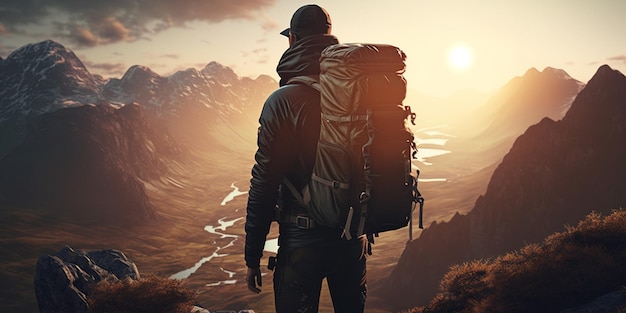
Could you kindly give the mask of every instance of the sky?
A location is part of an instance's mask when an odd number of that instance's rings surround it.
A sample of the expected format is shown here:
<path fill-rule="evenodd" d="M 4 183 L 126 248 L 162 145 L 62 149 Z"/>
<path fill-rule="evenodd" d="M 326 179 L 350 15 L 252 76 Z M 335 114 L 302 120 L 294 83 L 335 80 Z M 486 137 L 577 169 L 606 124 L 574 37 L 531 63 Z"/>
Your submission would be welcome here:
<path fill-rule="evenodd" d="M 626 74 L 626 0 L 449 0 L 321 0 L 317 2 L 293 0 L 109 0 L 105 1 L 63 0 L 0 0 L 0 57 L 5 58 L 14 50 L 26 44 L 51 39 L 74 51 L 92 73 L 119 79 L 131 65 L 144 65 L 163 76 L 189 68 L 201 69 L 212 61 L 228 66 L 239 76 L 255 78 L 263 74 L 279 79 L 275 71 L 278 60 L 288 45 L 287 39 L 277 33 L 288 27 L 293 12 L 301 5 L 315 3 L 323 7 L 330 13 L 334 35 L 343 43 L 353 42 L 391 44 L 403 50 L 407 56 L 406 78 L 410 89 L 430 96 L 445 97 L 460 91 L 473 90 L 486 93 L 492 92 L 503 86 L 513 77 L 520 76 L 533 67 L 541 71 L 546 67 L 561 68 L 574 78 L 586 83 L 601 65 L 606 64 Z"/>

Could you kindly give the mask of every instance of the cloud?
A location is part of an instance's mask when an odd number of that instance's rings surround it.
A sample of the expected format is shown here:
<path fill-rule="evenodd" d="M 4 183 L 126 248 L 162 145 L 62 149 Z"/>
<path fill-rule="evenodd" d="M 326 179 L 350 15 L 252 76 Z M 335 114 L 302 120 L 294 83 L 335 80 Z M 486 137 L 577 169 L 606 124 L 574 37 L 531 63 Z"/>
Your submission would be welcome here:
<path fill-rule="evenodd" d="M 4 0 L 0 7 L 0 16 L 5 32 L 28 28 L 28 26 L 52 23 L 56 26 L 57 35 L 66 37 L 81 45 L 90 46 L 106 44 L 123 41 L 131 41 L 148 38 L 155 33 L 174 27 L 184 27 L 190 22 L 197 21 L 211 23 L 218 23 L 226 20 L 237 19 L 259 20 L 263 29 L 274 27 L 262 10 L 275 4 L 276 0 L 117 0 L 95 1 L 57 0 Z"/>
<path fill-rule="evenodd" d="M 276 29 L 280 28 L 280 24 L 279 26 L 278 23 L 270 17 L 265 14 L 262 14 L 263 19 L 264 19 L 261 23 L 261 28 L 265 31 L 272 31 Z"/>
<path fill-rule="evenodd" d="M 114 17 L 107 17 L 102 21 L 99 33 L 99 37 L 105 39 L 103 40 L 114 42 L 127 39 L 130 32 L 123 24 Z"/>
<path fill-rule="evenodd" d="M 269 50 L 266 48 L 259 48 L 255 49 L 251 51 L 254 54 L 258 54 L 265 53 Z"/>
<path fill-rule="evenodd" d="M 609 57 L 608 60 L 613 61 L 618 61 L 622 63 L 626 64 L 626 55 L 618 55 L 620 56 Z"/>
<path fill-rule="evenodd" d="M 162 54 L 164 55 L 160 55 L 160 57 L 165 58 L 175 59 L 179 59 L 180 57 L 180 55 L 174 54 Z"/>
<path fill-rule="evenodd" d="M 85 46 L 97 46 L 99 41 L 96 35 L 92 33 L 89 29 L 75 25 L 72 29 L 69 30 L 70 34 L 70 37 L 74 39 L 78 44 Z"/>

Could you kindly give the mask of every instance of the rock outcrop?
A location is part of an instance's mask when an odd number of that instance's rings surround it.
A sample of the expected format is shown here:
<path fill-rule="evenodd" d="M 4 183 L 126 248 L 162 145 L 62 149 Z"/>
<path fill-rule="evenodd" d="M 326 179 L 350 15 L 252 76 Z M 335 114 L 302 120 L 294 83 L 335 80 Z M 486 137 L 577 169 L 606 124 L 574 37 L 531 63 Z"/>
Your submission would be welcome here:
<path fill-rule="evenodd" d="M 40 313 L 86 313 L 88 309 L 87 297 L 95 283 L 104 280 L 119 280 L 127 278 L 139 279 L 140 275 L 135 263 L 128 259 L 122 252 L 115 250 L 101 250 L 89 252 L 78 251 L 66 246 L 54 255 L 45 255 L 40 257 L 37 263 L 34 280 L 34 287 Z"/>
<path fill-rule="evenodd" d="M 57 254 L 41 256 L 37 262 L 34 281 L 34 287 L 40 313 L 87 313 L 89 309 L 88 297 L 96 284 L 101 281 L 117 281 L 128 279 L 136 281 L 141 278 L 137 266 L 123 252 L 111 249 L 90 251 L 75 250 L 68 246 L 64 246 Z M 198 306 L 193 306 L 190 313 L 209 313 L 210 311 Z"/>

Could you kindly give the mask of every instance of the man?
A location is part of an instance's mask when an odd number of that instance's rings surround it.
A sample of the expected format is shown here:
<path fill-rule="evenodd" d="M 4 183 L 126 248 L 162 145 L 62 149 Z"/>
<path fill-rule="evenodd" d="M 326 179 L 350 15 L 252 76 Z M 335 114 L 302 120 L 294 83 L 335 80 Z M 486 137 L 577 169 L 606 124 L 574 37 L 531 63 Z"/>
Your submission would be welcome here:
<path fill-rule="evenodd" d="M 248 289 L 259 294 L 262 283 L 260 265 L 264 244 L 278 205 L 281 212 L 279 220 L 279 246 L 274 275 L 274 291 L 276 312 L 318 312 L 322 280 L 327 280 L 335 312 L 364 312 L 366 285 L 365 281 L 367 241 L 364 237 L 348 240 L 341 237 L 341 229 L 318 226 L 307 214 L 283 182 L 286 177 L 299 191 L 307 184 L 311 176 L 320 128 L 320 92 L 306 84 L 290 82 L 292 78 L 299 76 L 320 76 L 319 58 L 323 49 L 339 42 L 331 33 L 331 20 L 326 10 L 316 5 L 305 5 L 294 12 L 289 28 L 280 33 L 289 38 L 289 47 L 282 56 L 277 67 L 281 86 L 267 98 L 259 119 L 258 149 L 255 155 L 256 164 L 252 167 L 252 176 L 247 208 L 245 254 Z"/>

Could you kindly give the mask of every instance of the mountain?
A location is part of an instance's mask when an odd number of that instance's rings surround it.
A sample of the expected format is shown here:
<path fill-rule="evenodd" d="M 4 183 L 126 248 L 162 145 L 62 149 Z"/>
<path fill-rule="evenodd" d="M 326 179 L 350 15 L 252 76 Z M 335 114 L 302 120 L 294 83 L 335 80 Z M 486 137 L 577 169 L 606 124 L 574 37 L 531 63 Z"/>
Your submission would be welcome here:
<path fill-rule="evenodd" d="M 445 139 L 445 147 L 418 141 L 418 148 L 422 150 L 443 148 L 452 152 L 428 158 L 430 164 L 423 164 L 421 168 L 423 177 L 446 177 L 445 185 L 429 183 L 422 185 L 422 192 L 427 198 L 428 207 L 437 208 L 436 212 L 430 216 L 430 220 L 447 221 L 457 212 L 466 213 L 471 210 L 477 197 L 484 193 L 493 172 L 504 156 L 510 149 L 515 139 L 530 126 L 537 123 L 545 116 L 555 120 L 561 119 L 584 84 L 570 77 L 565 71 L 548 67 L 541 72 L 532 67 L 522 75 L 513 78 L 491 96 L 482 98 L 480 105 L 476 102 L 481 99 L 476 93 L 462 92 L 445 100 L 451 102 L 444 106 L 442 102 L 424 102 L 441 110 L 434 125 L 446 135 L 436 137 Z M 423 105 L 416 108 L 419 126 L 428 129 L 424 124 L 429 123 L 428 117 L 437 117 L 433 113 L 423 117 Z M 417 137 L 429 138 L 430 134 L 416 130 Z M 455 191 L 452 195 L 449 190 Z"/>
<path fill-rule="evenodd" d="M 448 211 L 468 211 L 476 198 L 484 191 L 491 175 L 504 156 L 510 149 L 515 139 L 530 126 L 539 122 L 544 116 L 559 121 L 571 104 L 577 93 L 583 88 L 584 84 L 570 77 L 565 71 L 548 67 L 541 72 L 532 67 L 524 75 L 513 78 L 494 94 L 488 97 L 466 91 L 445 99 L 429 99 L 422 97 L 422 101 L 414 109 L 418 115 L 418 124 L 421 128 L 414 130 L 419 139 L 432 137 L 423 130 L 437 129 L 445 134 L 445 144 L 444 149 L 453 152 L 427 158 L 431 164 L 422 165 L 422 174 L 426 176 L 447 178 L 446 189 L 456 189 L 463 193 L 462 198 L 471 200 L 464 200 L 461 208 L 457 205 L 453 207 L 449 205 L 452 198 L 438 187 L 433 190 L 426 190 L 429 195 L 429 203 L 437 205 L 445 205 Z M 443 147 L 430 143 L 426 139 L 423 144 L 418 141 L 420 150 L 441 149 Z M 443 202 L 439 203 L 439 195 L 443 196 Z M 471 189 L 479 192 L 466 192 Z"/>
<path fill-rule="evenodd" d="M 167 170 L 166 160 L 175 158 L 180 152 L 177 145 L 168 137 L 153 127 L 139 105 L 127 105 L 118 110 L 106 105 L 96 106 L 86 105 L 81 107 L 69 108 L 42 115 L 32 120 L 23 143 L 0 161 L 0 202 L 11 205 L 44 208 L 55 215 L 69 215 L 82 221 L 96 220 L 100 222 L 131 223 L 157 218 L 158 214 L 147 197 L 143 182 L 157 178 Z"/>
<path fill-rule="evenodd" d="M 276 81 L 267 75 L 262 75 L 254 79 L 237 76 L 231 69 L 213 61 L 199 71 L 192 68 L 177 72 L 167 77 L 160 76 L 145 66 L 137 65 L 130 67 L 121 79 L 113 78 L 106 80 L 97 75 L 92 75 L 74 53 L 57 42 L 47 40 L 39 43 L 26 45 L 16 50 L 0 63 L 0 131 L 0 157 L 10 151 L 23 139 L 25 126 L 30 118 L 65 108 L 104 103 L 118 108 L 134 102 L 143 106 L 149 114 L 161 117 L 160 123 L 164 123 L 182 141 L 198 136 L 204 140 L 210 139 L 215 143 L 231 143 L 244 137 L 246 143 L 253 144 L 258 115 L 265 98 L 277 85 Z M 224 141 L 223 135 L 230 138 Z"/>
<path fill-rule="evenodd" d="M 53 41 L 48 40 L 19 48 L 0 63 L 0 168 L 0 202 L 16 206 L 40 207 L 62 214 L 66 213 L 83 218 L 109 220 L 138 220 L 156 218 L 158 214 L 147 198 L 144 183 L 164 175 L 171 161 L 190 157 L 189 150 L 248 152 L 253 149 L 258 115 L 265 99 L 277 84 L 271 77 L 262 75 L 255 79 L 239 77 L 229 68 L 212 61 L 202 70 L 188 69 L 163 78 L 145 66 L 134 65 L 120 78 L 105 79 L 90 73 L 72 51 Z"/>
<path fill-rule="evenodd" d="M 524 75 L 513 78 L 486 101 L 483 105 L 463 114 L 463 122 L 458 122 L 450 126 L 450 131 L 457 137 L 451 138 L 446 147 L 455 152 L 465 154 L 462 158 L 473 163 L 471 167 L 475 169 L 481 169 L 494 163 L 499 163 L 502 157 L 508 152 L 516 138 L 522 134 L 530 126 L 537 123 L 546 117 L 555 120 L 560 120 L 565 114 L 578 94 L 585 84 L 571 77 L 563 70 L 548 67 L 541 71 L 531 67 Z M 444 161 L 448 158 L 455 156 L 443 156 Z"/>
<path fill-rule="evenodd" d="M 168 77 L 162 77 L 146 67 L 135 65 L 128 69 L 121 79 L 111 79 L 103 86 L 102 93 L 107 100 L 121 105 L 132 102 L 141 104 L 161 117 L 182 140 L 193 138 L 204 140 L 211 139 L 214 144 L 225 136 L 232 142 L 233 134 L 256 134 L 256 120 L 266 96 L 275 88 L 276 82 L 268 76 L 263 75 L 254 80 L 237 76 L 232 69 L 223 66 L 216 62 L 212 62 L 200 71 L 192 68 L 183 71 L 179 71 Z"/>
<path fill-rule="evenodd" d="M 72 51 L 53 41 L 47 40 L 39 43 L 26 45 L 15 51 L 0 63 L 0 158 L 16 146 L 24 138 L 25 125 L 28 118 L 64 108 L 80 106 L 86 103 L 96 103 L 98 98 L 98 84 L 100 80 L 88 72 L 83 64 Z"/>
<path fill-rule="evenodd" d="M 496 109 L 492 114 L 487 114 L 488 120 L 484 122 L 487 127 L 479 137 L 506 143 L 508 149 L 515 138 L 521 134 L 531 125 L 535 124 L 545 117 L 555 120 L 559 120 L 565 115 L 576 96 L 585 85 L 571 77 L 563 70 L 547 67 L 541 72 L 534 68 L 529 69 L 523 76 L 514 78 L 510 81 L 495 95 L 489 101 L 485 106 L 487 111 Z"/>
<path fill-rule="evenodd" d="M 98 80 L 86 68 L 74 53 L 60 44 L 50 40 L 47 40 L 36 44 L 28 44 L 10 54 L 0 65 L 0 122 L 13 118 L 22 119 L 28 116 L 34 116 L 64 108 L 80 106 L 86 103 L 96 103 L 98 98 Z"/>
<path fill-rule="evenodd" d="M 433 224 L 421 233 L 420 238 L 408 243 L 396 267 L 386 283 L 387 290 L 394 290 L 387 295 L 388 303 L 395 303 L 394 310 L 428 304 L 437 290 L 438 283 L 450 266 L 475 259 L 488 258 L 522 247 L 525 243 L 538 242 L 548 235 L 562 229 L 564 224 L 573 224 L 589 213 L 589 208 L 606 213 L 626 205 L 626 184 L 622 181 L 626 171 L 626 165 L 623 161 L 626 157 L 626 105 L 626 78 L 623 74 L 605 65 L 600 68 L 575 99 L 566 115 L 559 122 L 546 117 L 531 127 L 515 141 L 511 149 L 494 172 L 484 195 L 478 198 L 472 210 L 466 215 L 457 214 L 449 222 Z"/>

